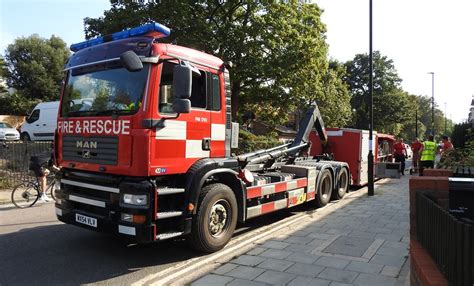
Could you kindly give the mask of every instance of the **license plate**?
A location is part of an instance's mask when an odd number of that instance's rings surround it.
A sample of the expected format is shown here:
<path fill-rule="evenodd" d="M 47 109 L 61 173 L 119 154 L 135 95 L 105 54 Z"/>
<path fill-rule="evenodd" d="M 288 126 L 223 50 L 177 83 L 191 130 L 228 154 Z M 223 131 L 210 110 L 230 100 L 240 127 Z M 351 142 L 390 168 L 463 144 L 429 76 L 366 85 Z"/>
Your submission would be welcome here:
<path fill-rule="evenodd" d="M 97 228 L 97 219 L 86 216 L 80 214 L 76 214 L 75 217 L 76 222 L 93 227 Z"/>

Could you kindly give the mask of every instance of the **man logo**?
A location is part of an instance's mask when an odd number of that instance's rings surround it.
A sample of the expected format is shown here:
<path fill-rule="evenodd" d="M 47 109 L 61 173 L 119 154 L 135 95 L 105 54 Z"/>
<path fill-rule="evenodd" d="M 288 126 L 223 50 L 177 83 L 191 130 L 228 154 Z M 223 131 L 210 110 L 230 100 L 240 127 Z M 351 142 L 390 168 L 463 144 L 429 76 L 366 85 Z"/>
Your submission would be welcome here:
<path fill-rule="evenodd" d="M 90 151 L 88 150 L 83 150 L 82 153 L 82 158 L 88 159 L 89 157 L 90 159 Z"/>
<path fill-rule="evenodd" d="M 97 149 L 97 147 L 98 143 L 95 141 L 76 141 L 76 147 L 78 148 L 93 149 Z"/>

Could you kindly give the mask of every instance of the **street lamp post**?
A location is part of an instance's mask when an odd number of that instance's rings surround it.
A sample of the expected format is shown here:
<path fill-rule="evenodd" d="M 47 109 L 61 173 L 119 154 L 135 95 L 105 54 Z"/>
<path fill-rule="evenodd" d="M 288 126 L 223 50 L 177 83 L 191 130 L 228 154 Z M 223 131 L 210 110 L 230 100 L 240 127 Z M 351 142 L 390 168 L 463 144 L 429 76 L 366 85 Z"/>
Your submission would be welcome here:
<path fill-rule="evenodd" d="M 444 114 L 445 118 L 444 133 L 444 135 L 448 136 L 447 135 L 447 104 L 445 101 L 444 106 L 445 104 L 445 110 Z"/>
<path fill-rule="evenodd" d="M 434 126 L 434 93 L 434 72 L 430 72 L 427 74 L 431 74 L 432 78 L 432 95 L 431 102 L 432 106 L 431 123 L 431 133 L 434 137 L 435 133 Z"/>
<path fill-rule="evenodd" d="M 418 107 L 416 107 L 415 112 L 415 138 L 418 138 Z"/>
<path fill-rule="evenodd" d="M 369 134 L 369 142 L 368 165 L 368 196 L 374 196 L 374 170 L 373 139 L 373 58 L 372 35 L 372 0 L 369 0 L 369 74 Z"/>

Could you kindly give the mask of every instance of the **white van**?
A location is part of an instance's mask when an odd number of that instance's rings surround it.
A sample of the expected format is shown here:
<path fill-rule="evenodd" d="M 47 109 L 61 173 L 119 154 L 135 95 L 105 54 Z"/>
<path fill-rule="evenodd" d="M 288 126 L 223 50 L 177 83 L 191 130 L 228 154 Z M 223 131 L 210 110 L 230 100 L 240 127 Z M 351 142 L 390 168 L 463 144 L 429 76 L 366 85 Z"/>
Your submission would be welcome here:
<path fill-rule="evenodd" d="M 22 140 L 25 141 L 54 140 L 54 134 L 57 124 L 57 117 L 59 105 L 59 100 L 54 102 L 45 102 L 37 104 L 26 120 L 26 122 L 22 124 L 20 134 Z"/>

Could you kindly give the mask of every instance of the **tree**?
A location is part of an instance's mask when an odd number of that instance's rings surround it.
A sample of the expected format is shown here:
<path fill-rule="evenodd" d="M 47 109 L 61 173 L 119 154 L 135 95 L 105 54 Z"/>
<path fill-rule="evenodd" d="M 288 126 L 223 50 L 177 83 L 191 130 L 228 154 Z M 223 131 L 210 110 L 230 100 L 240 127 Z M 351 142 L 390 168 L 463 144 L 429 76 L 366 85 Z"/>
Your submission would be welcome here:
<path fill-rule="evenodd" d="M 317 5 L 303 5 L 294 0 L 286 4 L 275 1 L 232 0 L 226 1 L 166 1 L 142 3 L 135 1 L 119 1 L 113 0 L 111 10 L 105 11 L 103 17 L 85 19 L 86 38 L 90 38 L 102 34 L 107 34 L 146 23 L 152 19 L 158 19 L 162 23 L 172 28 L 172 35 L 164 40 L 213 54 L 225 61 L 230 61 L 235 65 L 231 70 L 232 111 L 234 117 L 248 110 L 256 112 L 259 117 L 265 121 L 276 124 L 286 122 L 289 113 L 298 107 L 317 99 L 321 101 L 338 101 L 333 98 L 326 99 L 325 90 L 331 90 L 331 95 L 344 92 L 342 84 L 334 75 L 328 72 L 327 47 L 324 34 L 326 29 L 320 18 L 322 12 Z M 348 107 L 328 118 L 336 122 L 343 122 L 348 115 Z M 323 86 L 326 77 L 326 83 L 335 84 L 334 88 Z"/>
<path fill-rule="evenodd" d="M 1 55 L 0 57 L 0 95 L 7 92 L 7 88 L 5 80 L 7 72 L 7 69 L 5 61 L 3 57 Z"/>
<path fill-rule="evenodd" d="M 431 97 L 427 96 L 420 96 L 410 95 L 409 98 L 410 105 L 409 109 L 408 122 L 406 122 L 401 134 L 405 138 L 412 139 L 416 137 L 415 132 L 415 116 L 417 116 L 418 124 L 418 137 L 422 139 L 426 138 L 426 136 L 432 133 L 431 126 L 432 111 L 431 104 Z M 441 136 L 445 134 L 445 115 L 435 103 L 434 121 L 435 131 L 435 135 Z M 453 122 L 449 118 L 446 122 L 446 135 L 450 136 L 453 131 Z"/>
<path fill-rule="evenodd" d="M 401 81 L 395 68 L 393 61 L 382 55 L 379 51 L 375 51 L 373 55 L 373 66 L 374 70 L 373 85 L 373 111 L 374 129 L 380 132 L 389 133 L 396 135 L 400 133 L 404 123 L 408 120 L 410 104 L 408 94 L 401 89 L 400 85 Z M 351 104 L 353 111 L 353 118 L 352 127 L 362 129 L 369 129 L 369 105 L 368 101 L 369 97 L 369 58 L 367 54 L 357 54 L 354 59 L 346 63 L 347 73 L 345 80 L 349 88 L 352 97 Z"/>
<path fill-rule="evenodd" d="M 5 58 L 7 67 L 6 77 L 8 86 L 15 88 L 21 96 L 28 100 L 42 100 L 46 101 L 59 99 L 61 84 L 64 74 L 63 70 L 66 62 L 69 55 L 69 51 L 64 41 L 60 38 L 53 35 L 48 39 L 42 38 L 35 34 L 28 37 L 17 38 L 14 43 L 9 45 L 6 50 Z"/>

